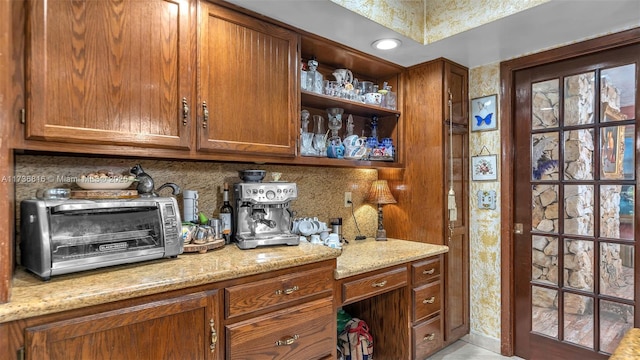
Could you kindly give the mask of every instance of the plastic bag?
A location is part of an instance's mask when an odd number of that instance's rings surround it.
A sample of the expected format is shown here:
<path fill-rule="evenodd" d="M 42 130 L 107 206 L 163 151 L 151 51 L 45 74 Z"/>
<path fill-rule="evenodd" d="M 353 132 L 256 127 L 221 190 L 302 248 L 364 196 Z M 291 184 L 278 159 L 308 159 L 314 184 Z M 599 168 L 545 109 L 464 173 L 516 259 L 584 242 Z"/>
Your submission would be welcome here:
<path fill-rule="evenodd" d="M 345 360 L 373 360 L 373 338 L 369 331 L 369 327 L 364 321 L 357 318 L 353 318 L 345 325 L 344 329 L 340 334 L 338 338 L 338 343 L 342 350 Z"/>

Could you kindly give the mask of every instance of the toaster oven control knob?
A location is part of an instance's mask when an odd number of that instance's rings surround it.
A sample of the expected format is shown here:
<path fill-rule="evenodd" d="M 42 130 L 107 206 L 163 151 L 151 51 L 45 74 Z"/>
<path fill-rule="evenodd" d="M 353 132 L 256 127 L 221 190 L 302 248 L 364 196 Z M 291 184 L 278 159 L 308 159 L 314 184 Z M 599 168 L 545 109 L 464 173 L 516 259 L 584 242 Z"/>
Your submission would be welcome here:
<path fill-rule="evenodd" d="M 266 193 L 266 195 L 267 199 L 272 200 L 274 199 L 276 195 L 274 191 L 270 190 L 269 189 Z"/>

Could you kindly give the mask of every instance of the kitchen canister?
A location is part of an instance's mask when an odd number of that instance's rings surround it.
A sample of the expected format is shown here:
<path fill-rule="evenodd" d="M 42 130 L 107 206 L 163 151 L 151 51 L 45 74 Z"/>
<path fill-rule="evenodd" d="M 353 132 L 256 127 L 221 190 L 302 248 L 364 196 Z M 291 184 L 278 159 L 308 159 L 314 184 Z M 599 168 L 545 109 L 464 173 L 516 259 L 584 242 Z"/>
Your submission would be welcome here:
<path fill-rule="evenodd" d="M 196 222 L 198 221 L 198 192 L 195 190 L 183 190 L 183 221 Z"/>

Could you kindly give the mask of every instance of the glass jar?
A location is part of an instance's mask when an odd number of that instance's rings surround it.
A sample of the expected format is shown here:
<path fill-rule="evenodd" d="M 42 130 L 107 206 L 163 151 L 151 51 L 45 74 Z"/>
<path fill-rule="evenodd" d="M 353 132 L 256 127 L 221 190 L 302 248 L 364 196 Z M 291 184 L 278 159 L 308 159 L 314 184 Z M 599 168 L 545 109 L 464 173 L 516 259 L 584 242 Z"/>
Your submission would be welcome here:
<path fill-rule="evenodd" d="M 307 83 L 306 90 L 319 94 L 323 94 L 323 84 L 324 78 L 322 74 L 317 71 L 318 63 L 317 61 L 312 59 L 308 61 L 308 70 L 306 75 L 307 79 Z"/>

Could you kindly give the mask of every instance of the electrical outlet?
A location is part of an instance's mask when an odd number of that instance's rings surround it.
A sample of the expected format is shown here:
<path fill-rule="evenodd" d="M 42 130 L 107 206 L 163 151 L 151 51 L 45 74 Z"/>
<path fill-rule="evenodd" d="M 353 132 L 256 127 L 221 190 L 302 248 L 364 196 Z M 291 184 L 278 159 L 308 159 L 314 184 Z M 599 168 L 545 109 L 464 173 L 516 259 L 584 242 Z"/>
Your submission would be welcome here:
<path fill-rule="evenodd" d="M 344 207 L 350 207 L 352 206 L 351 201 L 352 203 L 352 193 L 350 192 L 345 192 L 344 195 Z"/>

